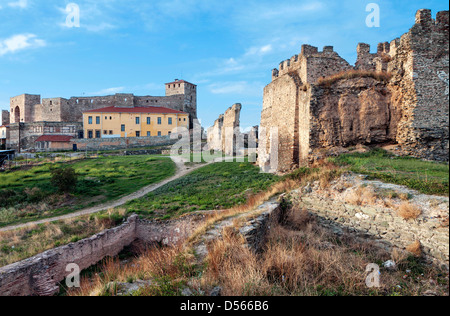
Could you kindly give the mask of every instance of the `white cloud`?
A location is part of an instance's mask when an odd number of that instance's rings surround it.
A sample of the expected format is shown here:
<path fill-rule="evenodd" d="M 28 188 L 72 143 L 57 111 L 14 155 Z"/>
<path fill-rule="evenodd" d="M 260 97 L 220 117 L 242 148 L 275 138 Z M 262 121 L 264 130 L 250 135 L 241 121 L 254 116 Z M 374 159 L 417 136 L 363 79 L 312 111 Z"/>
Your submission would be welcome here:
<path fill-rule="evenodd" d="M 28 7 L 28 0 L 17 0 L 19 1 L 9 2 L 8 5 L 9 7 L 16 8 L 24 9 Z"/>
<path fill-rule="evenodd" d="M 2 56 L 11 53 L 15 53 L 22 50 L 35 48 L 42 47 L 46 46 L 46 42 L 42 39 L 38 39 L 36 35 L 32 34 L 18 34 L 8 38 L 0 41 L 0 56 Z"/>

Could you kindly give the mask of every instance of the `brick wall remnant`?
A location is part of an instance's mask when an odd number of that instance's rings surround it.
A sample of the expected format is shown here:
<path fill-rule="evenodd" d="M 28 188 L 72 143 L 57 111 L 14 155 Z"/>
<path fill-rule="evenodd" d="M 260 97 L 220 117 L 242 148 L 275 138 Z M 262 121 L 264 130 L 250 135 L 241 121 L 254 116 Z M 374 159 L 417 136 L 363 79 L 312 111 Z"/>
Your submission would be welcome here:
<path fill-rule="evenodd" d="M 208 145 L 210 150 L 222 151 L 226 155 L 230 156 L 235 155 L 240 148 L 244 146 L 243 142 L 243 138 L 240 131 L 240 115 L 242 108 L 241 104 L 237 103 L 231 107 L 215 121 L 215 125 L 208 129 Z"/>
<path fill-rule="evenodd" d="M 205 214 L 195 213 L 175 220 L 165 221 L 150 221 L 140 220 L 137 215 L 133 215 L 121 226 L 107 230 L 81 241 L 47 251 L 31 258 L 0 268 L 0 296 L 49 296 L 57 294 L 59 290 L 58 284 L 63 281 L 70 272 L 66 271 L 67 264 L 75 263 L 83 270 L 99 262 L 106 257 L 115 257 L 126 247 L 137 241 L 147 244 L 159 244 L 170 246 L 177 244 L 187 238 L 202 222 L 205 218 Z"/>
<path fill-rule="evenodd" d="M 10 123 L 10 115 L 9 111 L 5 110 L 2 110 L 1 117 L 0 127 L 1 126 L 8 126 Z"/>

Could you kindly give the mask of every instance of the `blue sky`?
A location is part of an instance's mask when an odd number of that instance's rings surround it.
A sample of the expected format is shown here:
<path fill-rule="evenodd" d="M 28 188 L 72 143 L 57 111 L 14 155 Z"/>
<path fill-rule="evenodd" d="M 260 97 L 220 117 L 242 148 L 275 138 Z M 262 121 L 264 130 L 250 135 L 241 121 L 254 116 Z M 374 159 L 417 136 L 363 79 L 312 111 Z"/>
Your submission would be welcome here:
<path fill-rule="evenodd" d="M 164 95 L 164 84 L 176 78 L 186 80 L 198 85 L 198 111 L 204 127 L 210 126 L 218 116 L 235 103 L 243 103 L 241 125 L 245 127 L 259 124 L 264 86 L 271 82 L 271 69 L 278 67 L 279 62 L 299 53 L 302 43 L 321 47 L 331 44 L 339 54 L 353 64 L 356 58 L 356 47 L 358 42 L 370 43 L 375 53 L 377 43 L 391 40 L 407 32 L 414 23 L 415 11 L 421 8 L 432 9 L 434 16 L 437 11 L 448 10 L 448 1 L 434 1 L 316 0 L 278 1 L 258 0 L 166 0 L 162 1 L 110 0 L 0 0 L 0 109 L 9 109 L 9 98 L 23 93 L 40 94 L 43 98 L 132 93 L 139 95 Z M 365 9 L 368 3 L 378 3 L 381 13 L 381 24 L 379 28 L 368 28 L 365 23 L 368 13 Z M 66 27 L 66 5 L 73 2 L 80 7 L 80 28 Z"/>

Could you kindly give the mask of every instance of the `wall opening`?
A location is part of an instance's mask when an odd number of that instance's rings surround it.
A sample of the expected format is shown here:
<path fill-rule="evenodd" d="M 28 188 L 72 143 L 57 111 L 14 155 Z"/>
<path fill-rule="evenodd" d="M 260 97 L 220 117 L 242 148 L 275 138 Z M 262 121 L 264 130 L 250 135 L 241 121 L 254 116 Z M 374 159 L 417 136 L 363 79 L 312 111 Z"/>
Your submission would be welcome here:
<path fill-rule="evenodd" d="M 14 109 L 15 119 L 15 123 L 20 123 L 20 110 L 19 106 L 16 106 L 15 111 Z"/>

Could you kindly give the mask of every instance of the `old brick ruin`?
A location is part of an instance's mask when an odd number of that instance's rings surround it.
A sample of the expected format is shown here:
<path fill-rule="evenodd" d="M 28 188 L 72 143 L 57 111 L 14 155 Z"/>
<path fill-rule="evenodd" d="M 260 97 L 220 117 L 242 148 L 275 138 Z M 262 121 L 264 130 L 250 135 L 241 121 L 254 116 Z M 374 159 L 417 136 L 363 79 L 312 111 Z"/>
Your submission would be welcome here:
<path fill-rule="evenodd" d="M 41 99 L 41 95 L 34 95 L 24 94 L 10 99 L 10 136 L 11 146 L 14 150 L 19 148 L 19 138 L 21 149 L 28 149 L 34 147 L 35 140 L 42 135 L 65 135 L 77 138 L 82 138 L 82 112 L 112 106 L 123 107 L 146 106 L 155 106 L 168 108 L 185 112 L 190 114 L 191 126 L 197 117 L 197 86 L 184 80 L 176 80 L 166 84 L 166 95 L 157 97 L 153 96 L 135 96 L 131 94 L 118 94 L 100 97 L 73 97 L 69 99 L 57 98 Z"/>
<path fill-rule="evenodd" d="M 10 122 L 10 118 L 9 111 L 3 110 L 2 109 L 1 116 L 1 122 L 0 126 L 8 126 Z"/>
<path fill-rule="evenodd" d="M 165 246 L 175 245 L 189 237 L 192 232 L 205 220 L 205 214 L 192 214 L 178 219 L 161 222 L 141 220 L 135 214 L 120 226 L 104 231 L 86 239 L 50 250 L 25 260 L 0 268 L 0 296 L 48 296 L 57 294 L 59 290 L 59 284 L 70 274 L 65 268 L 70 264 L 77 264 L 81 270 L 86 269 L 107 257 L 117 256 L 125 247 L 137 242 L 146 245 L 157 244 Z"/>
<path fill-rule="evenodd" d="M 242 104 L 235 104 L 216 120 L 213 126 L 208 129 L 207 134 L 208 145 L 210 150 L 220 151 L 227 155 L 231 156 L 237 153 L 238 147 L 244 147 L 243 140 L 240 130 L 240 115 L 242 108 Z M 241 140 L 243 144 L 240 144 Z"/>
<path fill-rule="evenodd" d="M 407 33 L 391 42 L 378 44 L 377 53 L 370 53 L 370 45 L 359 43 L 357 50 L 358 56 L 356 64 L 352 66 L 335 52 L 331 46 L 326 46 L 321 52 L 315 47 L 303 44 L 301 53 L 281 63 L 279 69 L 272 70 L 272 82 L 265 87 L 260 130 L 278 129 L 278 167 L 276 172 L 285 172 L 306 164 L 324 155 L 328 150 L 362 144 L 369 145 L 396 144 L 402 154 L 433 160 L 449 161 L 449 81 L 449 11 L 437 12 L 436 20 L 432 18 L 431 10 L 423 9 L 417 12 L 415 25 Z M 275 152 L 273 140 L 266 136 L 264 143 L 260 144 L 259 164 L 267 167 L 269 157 L 265 152 Z"/>

